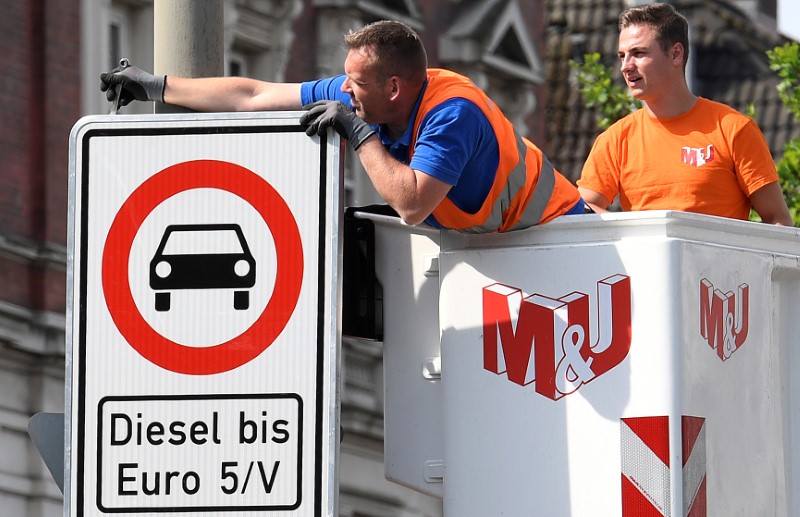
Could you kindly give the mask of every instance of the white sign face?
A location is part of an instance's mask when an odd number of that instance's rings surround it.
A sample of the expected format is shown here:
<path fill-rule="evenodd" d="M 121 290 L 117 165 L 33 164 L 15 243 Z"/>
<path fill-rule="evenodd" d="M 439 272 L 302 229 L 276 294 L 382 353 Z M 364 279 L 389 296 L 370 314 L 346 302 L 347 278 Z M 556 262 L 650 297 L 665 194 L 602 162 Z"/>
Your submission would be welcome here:
<path fill-rule="evenodd" d="M 68 334 L 67 471 L 64 500 L 68 515 L 131 515 L 173 513 L 200 515 L 260 514 L 302 516 L 330 515 L 335 496 L 334 469 L 338 439 L 336 388 L 337 320 L 341 163 L 338 144 L 307 137 L 298 124 L 298 113 L 273 113 L 257 115 L 185 115 L 133 117 L 89 117 L 76 124 L 71 137 L 71 171 Z"/>

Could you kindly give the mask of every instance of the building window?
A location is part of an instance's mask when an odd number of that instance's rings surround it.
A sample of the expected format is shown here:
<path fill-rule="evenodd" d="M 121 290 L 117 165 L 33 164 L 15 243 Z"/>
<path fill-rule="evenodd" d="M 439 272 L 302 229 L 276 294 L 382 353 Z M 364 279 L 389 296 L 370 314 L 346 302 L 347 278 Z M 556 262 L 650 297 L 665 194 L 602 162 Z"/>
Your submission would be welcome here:
<path fill-rule="evenodd" d="M 129 37 L 129 27 L 127 17 L 123 11 L 119 9 L 112 9 L 109 19 L 108 32 L 109 43 L 108 48 L 108 55 L 105 63 L 109 70 L 118 66 L 120 59 L 127 56 L 131 49 Z"/>
<path fill-rule="evenodd" d="M 234 50 L 231 50 L 225 53 L 225 59 L 226 63 L 225 65 L 226 75 L 238 77 L 249 77 L 248 72 L 248 68 L 247 57 L 243 54 Z"/>

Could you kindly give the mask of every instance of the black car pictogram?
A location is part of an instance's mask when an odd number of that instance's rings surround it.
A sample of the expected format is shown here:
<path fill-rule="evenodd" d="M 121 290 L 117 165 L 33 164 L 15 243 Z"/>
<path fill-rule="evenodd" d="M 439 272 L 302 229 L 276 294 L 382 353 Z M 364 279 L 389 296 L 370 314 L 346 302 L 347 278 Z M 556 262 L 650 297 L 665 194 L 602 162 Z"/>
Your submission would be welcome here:
<path fill-rule="evenodd" d="M 165 230 L 157 250 L 150 264 L 150 286 L 155 292 L 155 310 L 160 311 L 170 310 L 171 291 L 187 289 L 212 289 L 217 288 L 234 289 L 233 307 L 237 310 L 249 309 L 249 289 L 255 285 L 256 265 L 239 224 L 192 224 L 190 225 L 169 225 Z"/>

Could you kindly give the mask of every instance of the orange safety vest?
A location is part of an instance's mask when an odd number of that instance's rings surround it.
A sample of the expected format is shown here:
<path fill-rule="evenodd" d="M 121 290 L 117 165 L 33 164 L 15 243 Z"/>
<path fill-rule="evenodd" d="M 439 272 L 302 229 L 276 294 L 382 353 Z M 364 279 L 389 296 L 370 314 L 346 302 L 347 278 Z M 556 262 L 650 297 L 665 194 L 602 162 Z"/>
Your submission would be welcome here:
<path fill-rule="evenodd" d="M 472 102 L 481 109 L 495 132 L 499 147 L 499 161 L 493 184 L 481 208 L 475 213 L 464 212 L 447 197 L 435 208 L 432 214 L 441 225 L 447 228 L 476 233 L 509 231 L 523 229 L 550 220 L 574 207 L 580 197 L 576 188 L 565 178 L 557 172 L 540 150 L 533 143 L 517 134 L 511 123 L 488 96 L 464 76 L 442 69 L 428 69 L 428 85 L 423 95 L 414 125 L 409 152 L 409 160 L 413 154 L 420 124 L 429 110 L 449 99 L 463 98 Z"/>

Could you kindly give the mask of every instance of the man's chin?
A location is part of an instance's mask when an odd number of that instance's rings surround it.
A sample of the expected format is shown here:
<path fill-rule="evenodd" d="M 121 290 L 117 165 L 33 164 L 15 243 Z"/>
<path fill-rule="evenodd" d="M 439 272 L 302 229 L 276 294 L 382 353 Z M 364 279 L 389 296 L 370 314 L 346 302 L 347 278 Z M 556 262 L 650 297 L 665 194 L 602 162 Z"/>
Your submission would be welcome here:
<path fill-rule="evenodd" d="M 633 83 L 626 83 L 627 88 L 629 93 L 633 96 L 640 95 L 642 94 L 646 85 L 643 80 L 638 80 Z"/>
<path fill-rule="evenodd" d="M 628 91 L 629 95 L 633 98 L 641 101 L 644 94 L 643 90 L 639 88 L 630 88 L 629 86 Z"/>

